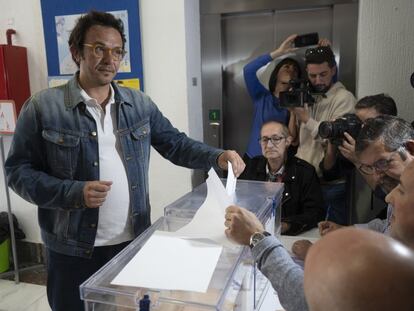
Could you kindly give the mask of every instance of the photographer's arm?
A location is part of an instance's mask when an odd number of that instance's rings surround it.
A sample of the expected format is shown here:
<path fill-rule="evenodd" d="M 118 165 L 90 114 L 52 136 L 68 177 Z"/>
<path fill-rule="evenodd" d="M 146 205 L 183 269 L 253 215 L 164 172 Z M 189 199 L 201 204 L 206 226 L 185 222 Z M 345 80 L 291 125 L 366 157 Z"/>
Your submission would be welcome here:
<path fill-rule="evenodd" d="M 335 146 L 329 141 L 328 142 L 327 147 L 324 159 L 323 160 L 323 169 L 326 170 L 330 170 L 335 165 L 337 158 L 337 150 Z"/>
<path fill-rule="evenodd" d="M 325 155 L 319 165 L 324 180 L 329 181 L 335 180 L 344 176 L 344 170 L 346 167 L 344 161 L 349 162 L 341 158 L 337 151 L 337 147 L 329 141 L 327 147 L 325 151 Z"/>
<path fill-rule="evenodd" d="M 297 50 L 299 48 L 294 48 L 294 40 L 297 36 L 297 34 L 292 34 L 282 42 L 280 46 L 275 50 L 270 53 L 271 58 L 274 59 L 283 55 Z"/>
<path fill-rule="evenodd" d="M 365 174 L 359 169 L 361 164 L 358 159 L 355 152 L 355 140 L 352 136 L 345 132 L 344 135 L 346 139 L 344 139 L 342 146 L 337 147 L 341 153 L 344 157 L 350 161 L 351 161 L 361 174 L 371 189 L 375 190 L 376 187 L 378 182 L 375 174 L 369 175 Z"/>
<path fill-rule="evenodd" d="M 298 35 L 291 35 L 275 50 L 267 54 L 262 55 L 254 59 L 244 66 L 243 71 L 244 78 L 246 86 L 250 96 L 254 99 L 257 99 L 264 94 L 266 94 L 269 92 L 265 86 L 261 83 L 257 76 L 257 71 L 264 66 L 276 58 L 285 54 L 291 52 L 295 51 L 297 49 L 292 47 L 292 43 L 294 39 Z"/>
<path fill-rule="evenodd" d="M 296 117 L 299 122 L 303 124 L 304 128 L 310 132 L 312 137 L 316 138 L 318 134 L 318 129 L 320 122 L 315 120 L 311 117 L 308 105 L 305 102 L 304 107 L 295 107 L 294 110 Z"/>

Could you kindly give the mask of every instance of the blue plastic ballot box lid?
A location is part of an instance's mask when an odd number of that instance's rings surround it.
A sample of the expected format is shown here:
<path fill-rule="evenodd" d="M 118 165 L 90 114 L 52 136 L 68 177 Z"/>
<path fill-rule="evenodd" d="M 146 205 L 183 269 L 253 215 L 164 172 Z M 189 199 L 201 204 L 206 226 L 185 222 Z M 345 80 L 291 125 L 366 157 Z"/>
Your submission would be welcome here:
<path fill-rule="evenodd" d="M 190 291 L 168 290 L 161 290 L 153 288 L 143 288 L 112 285 L 111 282 L 137 253 L 156 230 L 173 232 L 190 222 L 197 209 L 201 206 L 206 195 L 206 185 L 202 184 L 165 208 L 165 216 L 161 217 L 150 227 L 132 242 L 120 253 L 80 286 L 81 297 L 84 301 L 86 310 L 102 311 L 111 310 L 139 310 L 140 301 L 147 294 L 151 302 L 151 310 L 181 311 L 186 310 L 198 311 L 207 310 L 234 310 L 236 304 L 240 303 L 240 294 L 243 282 L 248 282 L 248 295 L 252 295 L 250 300 L 255 301 L 262 299 L 268 284 L 262 275 L 253 277 L 255 271 L 248 247 L 224 248 L 221 254 L 206 293 L 199 293 Z M 263 223 L 274 217 L 274 208 L 278 207 L 284 184 L 248 181 L 238 181 L 236 189 L 236 203 L 254 212 Z M 148 269 L 156 269 L 156 267 L 148 267 Z"/>

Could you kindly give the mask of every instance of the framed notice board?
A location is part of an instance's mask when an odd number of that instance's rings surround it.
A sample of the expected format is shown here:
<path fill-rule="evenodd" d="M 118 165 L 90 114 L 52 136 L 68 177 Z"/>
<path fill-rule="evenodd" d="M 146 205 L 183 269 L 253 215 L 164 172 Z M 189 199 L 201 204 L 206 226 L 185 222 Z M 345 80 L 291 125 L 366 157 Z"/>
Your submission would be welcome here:
<path fill-rule="evenodd" d="M 43 22 L 49 80 L 55 81 L 60 77 L 64 77 L 68 78 L 77 71 L 77 66 L 72 60 L 68 44 L 69 35 L 76 22 L 77 18 L 91 10 L 104 11 L 112 14 L 123 21 L 127 41 L 125 45 L 126 55 L 120 66 L 116 79 L 122 81 L 121 83 L 143 90 L 143 77 L 142 56 L 139 13 L 139 0 L 120 0 L 116 1 L 110 0 L 63 0 L 59 1 L 53 0 L 41 0 Z"/>

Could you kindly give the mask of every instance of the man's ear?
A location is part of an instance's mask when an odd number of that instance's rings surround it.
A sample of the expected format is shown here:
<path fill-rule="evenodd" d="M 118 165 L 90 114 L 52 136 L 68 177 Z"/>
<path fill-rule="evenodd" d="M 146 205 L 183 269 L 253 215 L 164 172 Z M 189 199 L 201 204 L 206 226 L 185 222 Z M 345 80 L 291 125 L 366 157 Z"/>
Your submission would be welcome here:
<path fill-rule="evenodd" d="M 289 135 L 290 136 L 286 137 L 286 147 L 289 147 L 291 145 L 293 138 L 293 137 Z"/>
<path fill-rule="evenodd" d="M 70 47 L 70 51 L 72 56 L 73 61 L 77 64 L 78 67 L 80 65 L 80 61 L 81 55 L 80 51 L 78 51 L 72 44 Z"/>
<path fill-rule="evenodd" d="M 337 66 L 336 65 L 332 67 L 333 72 L 333 76 L 335 76 L 337 72 Z"/>

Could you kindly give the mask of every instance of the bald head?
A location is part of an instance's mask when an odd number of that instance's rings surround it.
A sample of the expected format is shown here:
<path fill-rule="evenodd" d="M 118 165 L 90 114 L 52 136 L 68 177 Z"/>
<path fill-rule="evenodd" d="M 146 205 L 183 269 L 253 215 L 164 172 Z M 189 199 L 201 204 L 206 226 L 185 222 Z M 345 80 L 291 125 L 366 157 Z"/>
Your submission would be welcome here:
<path fill-rule="evenodd" d="M 312 246 L 306 258 L 304 278 L 304 288 L 307 302 L 311 311 L 376 311 L 389 310 L 410 311 L 414 310 L 414 252 L 397 241 L 375 232 L 361 229 L 349 228 L 335 231 L 323 238 Z"/>
<path fill-rule="evenodd" d="M 391 218 L 391 235 L 414 250 L 414 161 L 411 161 L 401 175 L 398 186 L 391 191 L 386 197 L 386 201 L 393 206 L 393 214 Z"/>

